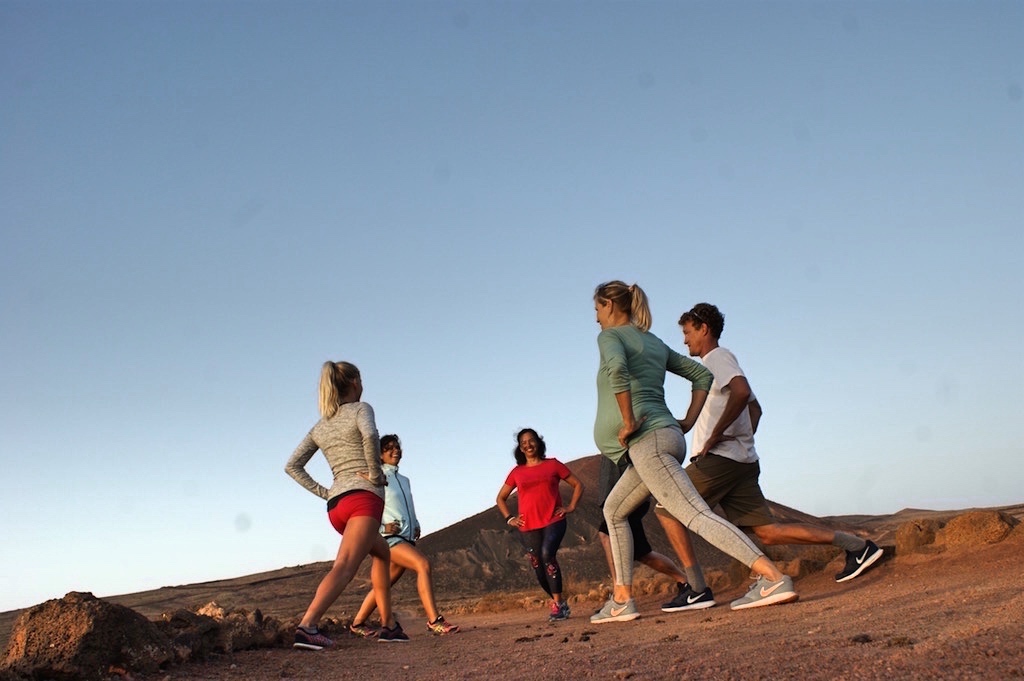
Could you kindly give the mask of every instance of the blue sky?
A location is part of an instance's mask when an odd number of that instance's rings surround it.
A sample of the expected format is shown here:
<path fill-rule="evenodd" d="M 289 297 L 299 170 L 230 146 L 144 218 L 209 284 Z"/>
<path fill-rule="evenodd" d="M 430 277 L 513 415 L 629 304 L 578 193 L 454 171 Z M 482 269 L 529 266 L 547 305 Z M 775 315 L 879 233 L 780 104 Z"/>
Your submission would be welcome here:
<path fill-rule="evenodd" d="M 891 513 L 907 507 L 943 509 L 1020 503 L 1024 322 L 1024 5 L 1013 2 L 669 2 L 647 3 L 14 2 L 0 1 L 0 522 L 0 610 L 28 606 L 76 589 L 107 595 L 236 576 L 332 558 L 338 544 L 319 501 L 284 475 L 284 462 L 315 420 L 318 367 L 327 358 L 357 363 L 382 433 L 400 433 L 424 531 L 439 529 L 490 506 L 511 465 L 515 431 L 529 425 L 545 436 L 551 454 L 566 461 L 597 452 L 591 436 L 597 354 L 591 295 L 596 284 L 614 277 L 641 284 L 651 298 L 655 333 L 681 350 L 677 318 L 696 301 L 715 302 L 727 316 L 723 343 L 737 354 L 766 412 L 757 440 L 768 498 L 816 515 Z M 689 385 L 675 379 L 667 390 L 672 407 L 684 411 Z M 330 472 L 318 456 L 310 471 L 326 483 Z"/>

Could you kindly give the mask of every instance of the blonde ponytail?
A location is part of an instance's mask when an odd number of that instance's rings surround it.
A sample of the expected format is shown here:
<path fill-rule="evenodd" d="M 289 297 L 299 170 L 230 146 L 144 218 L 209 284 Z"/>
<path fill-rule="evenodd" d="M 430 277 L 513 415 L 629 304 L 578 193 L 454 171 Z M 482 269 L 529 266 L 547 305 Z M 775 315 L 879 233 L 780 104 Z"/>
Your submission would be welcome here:
<path fill-rule="evenodd" d="M 632 323 L 640 330 L 646 332 L 651 328 L 652 322 L 652 318 L 646 294 L 638 285 L 634 283 L 629 288 L 631 295 L 631 303 L 630 314 Z"/>
<path fill-rule="evenodd" d="M 358 368 L 352 363 L 327 361 L 322 366 L 319 387 L 319 410 L 322 418 L 328 419 L 334 416 L 345 398 L 350 392 L 355 382 L 359 380 L 360 376 Z"/>

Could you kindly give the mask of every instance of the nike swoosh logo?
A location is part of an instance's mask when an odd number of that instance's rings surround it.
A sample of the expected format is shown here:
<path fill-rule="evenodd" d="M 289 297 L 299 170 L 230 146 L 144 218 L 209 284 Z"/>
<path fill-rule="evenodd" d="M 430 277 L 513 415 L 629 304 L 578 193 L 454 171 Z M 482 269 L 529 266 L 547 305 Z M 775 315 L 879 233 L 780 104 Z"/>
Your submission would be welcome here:
<path fill-rule="evenodd" d="M 697 601 L 701 598 L 701 594 L 696 595 L 698 596 L 688 596 L 686 599 L 688 604 L 691 604 Z"/>
<path fill-rule="evenodd" d="M 611 607 L 610 612 L 611 616 L 616 617 L 620 616 L 628 607 L 628 603 L 619 608 Z"/>
<path fill-rule="evenodd" d="M 866 547 L 863 554 L 856 559 L 856 561 L 858 565 L 863 563 L 866 559 L 870 549 L 870 547 Z"/>
<path fill-rule="evenodd" d="M 783 585 L 782 580 L 768 588 L 761 587 L 760 592 L 760 596 L 763 598 L 768 596 L 775 592 L 779 588 Z"/>

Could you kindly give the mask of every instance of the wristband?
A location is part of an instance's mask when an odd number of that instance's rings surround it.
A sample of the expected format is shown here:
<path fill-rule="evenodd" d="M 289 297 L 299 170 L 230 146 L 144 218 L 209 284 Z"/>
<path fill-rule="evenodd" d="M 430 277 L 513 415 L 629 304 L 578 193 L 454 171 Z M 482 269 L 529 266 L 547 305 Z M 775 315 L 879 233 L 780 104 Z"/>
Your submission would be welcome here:
<path fill-rule="evenodd" d="M 507 523 L 516 516 L 513 514 L 508 514 L 505 519 L 506 523 Z"/>

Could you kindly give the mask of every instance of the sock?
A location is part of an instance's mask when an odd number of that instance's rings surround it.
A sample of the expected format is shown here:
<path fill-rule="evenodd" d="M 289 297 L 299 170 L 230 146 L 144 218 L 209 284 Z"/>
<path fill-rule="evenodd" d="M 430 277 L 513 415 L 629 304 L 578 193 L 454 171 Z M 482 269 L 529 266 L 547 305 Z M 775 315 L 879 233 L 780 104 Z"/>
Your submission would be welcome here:
<path fill-rule="evenodd" d="M 836 531 L 832 544 L 846 551 L 856 553 L 862 551 L 865 547 L 867 542 L 863 539 L 847 533 Z"/>
<path fill-rule="evenodd" d="M 702 592 L 707 588 L 702 571 L 699 565 L 695 565 L 691 567 L 684 566 L 686 577 L 692 591 L 698 594 Z"/>

